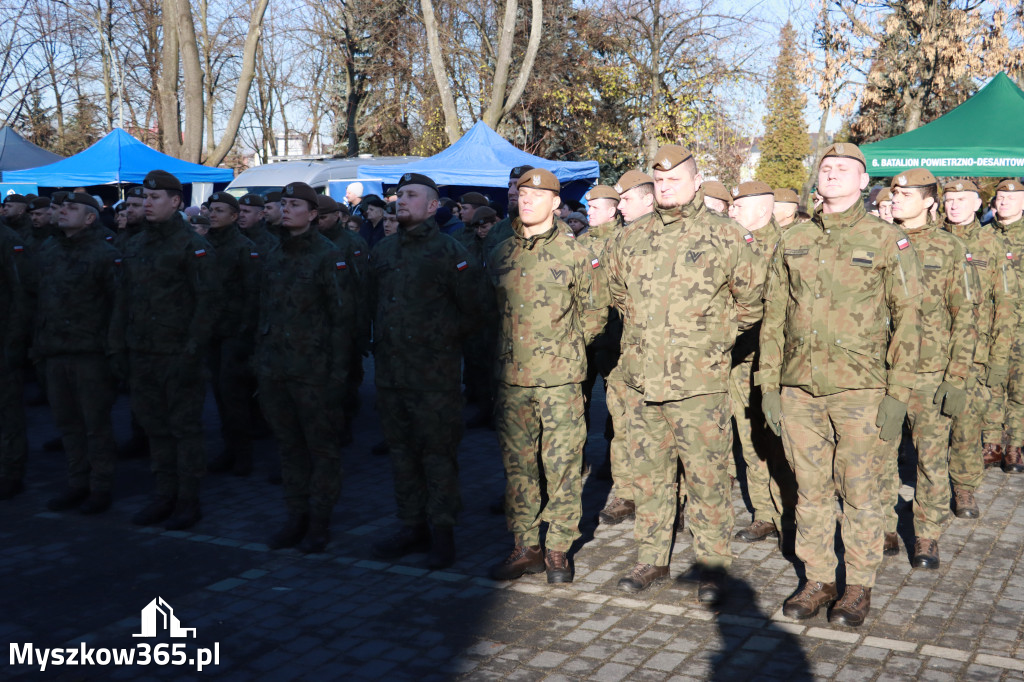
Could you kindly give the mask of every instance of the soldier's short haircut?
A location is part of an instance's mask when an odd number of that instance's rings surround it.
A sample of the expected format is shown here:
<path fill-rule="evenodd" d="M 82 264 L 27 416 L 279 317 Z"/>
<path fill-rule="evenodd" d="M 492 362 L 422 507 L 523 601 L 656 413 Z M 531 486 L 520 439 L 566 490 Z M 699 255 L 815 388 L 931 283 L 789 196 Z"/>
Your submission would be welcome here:
<path fill-rule="evenodd" d="M 654 185 L 651 183 L 646 183 L 635 186 L 633 189 L 637 190 L 638 197 L 642 197 L 654 194 Z"/>
<path fill-rule="evenodd" d="M 94 216 L 94 220 L 93 224 L 96 225 L 100 224 L 101 219 L 100 214 L 98 210 L 90 206 L 85 206 L 86 214 L 91 214 Z"/>
<path fill-rule="evenodd" d="M 930 184 L 928 185 L 911 188 L 919 192 L 922 199 L 932 198 L 935 203 L 939 203 L 938 188 L 936 184 Z"/>
<path fill-rule="evenodd" d="M 697 165 L 695 159 L 692 157 L 683 162 L 682 166 L 683 165 L 691 176 L 695 176 L 698 174 L 698 170 Z"/>

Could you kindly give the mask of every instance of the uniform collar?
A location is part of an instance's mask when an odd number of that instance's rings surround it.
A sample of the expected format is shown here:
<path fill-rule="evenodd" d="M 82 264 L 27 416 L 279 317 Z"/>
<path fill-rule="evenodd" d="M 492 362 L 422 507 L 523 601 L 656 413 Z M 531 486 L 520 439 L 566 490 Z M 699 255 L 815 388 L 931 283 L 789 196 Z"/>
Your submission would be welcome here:
<path fill-rule="evenodd" d="M 683 206 L 666 209 L 656 208 L 654 211 L 660 215 L 663 223 L 667 226 L 681 221 L 698 217 L 705 213 L 711 212 L 706 207 L 704 203 L 704 198 L 705 194 L 702 187 L 695 194 L 694 198 L 689 202 Z"/>
<path fill-rule="evenodd" d="M 282 248 L 286 251 L 293 251 L 308 250 L 312 246 L 314 239 L 318 237 L 320 233 L 314 225 L 310 225 L 310 227 L 302 233 L 297 235 L 293 235 L 288 231 L 282 241 Z"/>
<path fill-rule="evenodd" d="M 567 226 L 561 225 L 558 217 L 553 220 L 551 228 L 543 233 L 529 237 L 524 236 L 523 231 L 523 225 L 520 218 L 516 217 L 513 221 L 512 226 L 514 238 L 519 246 L 527 250 L 532 250 L 538 243 L 545 244 L 553 240 L 563 227 L 570 233 L 572 232 Z"/>
<path fill-rule="evenodd" d="M 81 230 L 69 238 L 61 229 L 55 237 L 62 246 L 73 248 L 103 239 L 95 225 Z"/>
<path fill-rule="evenodd" d="M 973 235 L 980 229 L 981 225 L 976 216 L 969 225 L 958 225 L 945 221 L 943 227 L 952 234 L 958 238 L 962 238 L 968 235 Z"/>
<path fill-rule="evenodd" d="M 622 224 L 621 218 L 617 214 L 613 219 L 589 228 L 589 233 L 590 237 L 599 240 L 604 240 L 610 238 L 617 231 L 621 228 Z"/>
<path fill-rule="evenodd" d="M 439 233 L 439 229 L 433 216 L 428 219 L 419 224 L 409 228 L 403 228 L 400 226 L 399 231 L 400 239 L 403 244 L 422 240 Z"/>
<path fill-rule="evenodd" d="M 145 221 L 145 230 L 155 238 L 165 238 L 185 229 L 189 229 L 183 218 L 178 214 L 174 214 L 168 220 L 160 222 Z"/>
<path fill-rule="evenodd" d="M 994 216 L 991 224 L 997 229 L 1004 232 L 1020 227 L 1024 224 L 1024 217 L 1021 218 L 1011 223 L 1004 223 Z"/>
<path fill-rule="evenodd" d="M 230 241 L 240 234 L 237 223 L 233 223 L 226 227 L 218 229 L 211 228 L 207 233 L 206 238 L 215 246 L 222 245 Z"/>
<path fill-rule="evenodd" d="M 867 214 L 862 201 L 858 200 L 850 207 L 844 211 L 839 213 L 824 213 L 824 206 L 818 208 L 815 212 L 813 218 L 813 222 L 821 228 L 842 228 L 851 227 L 863 218 Z"/>

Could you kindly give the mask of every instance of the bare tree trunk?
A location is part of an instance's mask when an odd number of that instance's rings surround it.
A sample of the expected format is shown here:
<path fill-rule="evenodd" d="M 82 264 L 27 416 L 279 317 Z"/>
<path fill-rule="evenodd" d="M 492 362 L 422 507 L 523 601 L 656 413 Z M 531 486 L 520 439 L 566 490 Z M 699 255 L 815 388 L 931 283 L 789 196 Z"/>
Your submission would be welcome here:
<path fill-rule="evenodd" d="M 437 23 L 435 18 L 432 0 L 420 0 L 423 16 L 423 20 L 426 31 L 429 55 L 434 78 L 440 94 L 445 122 L 445 128 L 450 144 L 454 144 L 462 135 L 462 130 L 448 77 L 440 42 Z"/>
<path fill-rule="evenodd" d="M 817 169 L 819 158 L 827 132 L 827 124 L 831 109 L 831 104 L 824 106 L 819 125 L 819 129 L 812 150 L 812 167 L 808 173 L 808 177 L 801 189 L 800 199 L 803 206 L 810 207 L 809 199 L 811 190 L 817 179 Z"/>
<path fill-rule="evenodd" d="M 184 77 L 183 92 L 185 115 L 184 140 L 181 151 L 180 157 L 195 164 L 201 162 L 204 122 L 204 74 L 202 69 L 190 4 L 189 0 L 173 0 L 175 5 L 180 55 L 182 60 Z"/>
<path fill-rule="evenodd" d="M 502 116 L 508 80 L 509 71 L 511 64 L 518 6 L 517 0 L 506 0 L 504 17 L 499 32 L 499 43 L 491 94 L 490 101 L 483 117 L 484 122 L 493 129 L 497 128 Z"/>
<path fill-rule="evenodd" d="M 163 152 L 176 157 L 181 155 L 181 135 L 177 96 L 178 92 L 178 70 L 179 66 L 178 35 L 176 27 L 176 0 L 163 0 L 163 44 L 159 91 L 160 91 L 160 124 L 163 142 Z"/>
<path fill-rule="evenodd" d="M 499 119 L 492 127 L 493 128 L 500 122 L 500 118 L 509 113 L 518 103 L 522 97 L 533 68 L 539 49 L 543 26 L 543 0 L 532 0 L 531 9 L 532 14 L 531 21 L 531 30 L 524 59 L 518 76 L 507 99 L 504 101 Z"/>

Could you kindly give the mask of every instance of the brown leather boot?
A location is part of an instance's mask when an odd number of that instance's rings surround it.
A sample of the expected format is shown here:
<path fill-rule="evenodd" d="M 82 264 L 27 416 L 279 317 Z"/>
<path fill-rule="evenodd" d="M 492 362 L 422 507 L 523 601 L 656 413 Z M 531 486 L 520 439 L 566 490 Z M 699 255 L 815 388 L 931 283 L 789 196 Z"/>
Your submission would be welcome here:
<path fill-rule="evenodd" d="M 770 537 L 778 538 L 779 534 L 775 526 L 771 521 L 755 520 L 747 527 L 742 529 L 735 534 L 734 538 L 741 541 L 751 543 L 761 541 Z"/>
<path fill-rule="evenodd" d="M 852 627 L 858 627 L 862 625 L 870 609 L 870 602 L 871 588 L 860 585 L 848 585 L 843 597 L 836 605 L 829 617 L 829 622 Z"/>
<path fill-rule="evenodd" d="M 619 581 L 617 586 L 622 590 L 633 593 L 637 593 L 645 590 L 653 584 L 667 578 L 669 574 L 669 570 L 668 566 L 656 566 L 649 564 L 636 563 L 630 574 Z"/>
<path fill-rule="evenodd" d="M 883 548 L 883 556 L 895 556 L 899 554 L 899 544 L 898 535 L 895 533 L 885 533 Z"/>
<path fill-rule="evenodd" d="M 599 514 L 600 522 L 605 525 L 614 525 L 631 518 L 635 518 L 635 505 L 634 501 L 616 497 L 609 502 L 606 506 Z"/>
<path fill-rule="evenodd" d="M 1024 455 L 1022 455 L 1022 448 L 1018 446 L 1014 446 L 1008 448 L 1002 462 L 1002 470 L 1006 473 L 1020 473 L 1024 472 Z"/>
<path fill-rule="evenodd" d="M 973 519 L 980 517 L 980 511 L 976 502 L 975 497 L 972 491 L 959 488 L 954 488 L 954 513 L 959 518 L 968 518 Z"/>
<path fill-rule="evenodd" d="M 1003 448 L 1002 444 L 984 443 L 982 452 L 984 465 L 985 469 L 997 466 L 1001 466 L 1003 459 Z"/>
<path fill-rule="evenodd" d="M 572 576 L 572 570 L 566 552 L 551 550 L 547 550 L 545 558 L 545 564 L 547 576 L 547 581 L 549 584 L 560 583 L 571 583 L 573 579 Z"/>
<path fill-rule="evenodd" d="M 787 617 L 799 620 L 812 618 L 818 613 L 821 607 L 829 607 L 837 600 L 838 594 L 835 583 L 807 582 L 801 590 L 785 602 L 783 606 L 783 614 Z"/>
<path fill-rule="evenodd" d="M 516 545 L 511 553 L 499 564 L 492 567 L 490 571 L 490 577 L 495 580 L 514 580 L 525 574 L 534 574 L 545 571 L 546 567 L 544 555 L 539 545 L 527 547 Z"/>
<path fill-rule="evenodd" d="M 937 541 L 932 539 L 918 538 L 915 542 L 914 553 L 912 561 L 912 565 L 917 568 L 938 569 L 940 563 L 938 545 Z"/>

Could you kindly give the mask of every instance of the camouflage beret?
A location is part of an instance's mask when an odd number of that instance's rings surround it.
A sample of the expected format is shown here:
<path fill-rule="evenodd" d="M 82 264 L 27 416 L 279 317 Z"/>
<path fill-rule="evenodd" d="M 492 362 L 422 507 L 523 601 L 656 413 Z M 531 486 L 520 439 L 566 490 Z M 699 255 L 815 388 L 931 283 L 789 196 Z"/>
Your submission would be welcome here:
<path fill-rule="evenodd" d="M 272 191 L 265 194 L 265 203 L 273 203 L 280 202 L 282 197 L 282 191 Z"/>
<path fill-rule="evenodd" d="M 877 205 L 883 202 L 888 201 L 892 202 L 892 194 L 890 188 L 884 188 L 879 191 L 875 198 L 875 204 Z"/>
<path fill-rule="evenodd" d="M 946 183 L 943 187 L 943 192 L 975 192 L 980 196 L 981 192 L 975 183 L 970 180 L 955 180 Z"/>
<path fill-rule="evenodd" d="M 613 188 L 606 185 L 597 185 L 588 191 L 583 197 L 589 202 L 598 199 L 609 199 L 616 202 L 620 202 L 620 194 Z"/>
<path fill-rule="evenodd" d="M 771 186 L 763 182 L 755 181 L 749 181 L 736 186 L 731 190 L 731 194 L 734 200 L 741 198 L 755 196 L 765 196 L 770 195 L 774 198 L 774 191 Z"/>
<path fill-rule="evenodd" d="M 314 189 L 307 184 L 302 182 L 293 182 L 285 186 L 282 191 L 282 199 L 287 198 L 292 198 L 306 201 L 312 209 L 318 209 L 318 196 Z"/>
<path fill-rule="evenodd" d="M 65 199 L 70 192 L 59 190 L 52 193 L 50 197 L 51 202 L 51 206 L 59 206 Z"/>
<path fill-rule="evenodd" d="M 13 193 L 6 196 L 3 201 L 4 204 L 11 203 L 17 203 L 28 204 L 29 200 L 24 195 Z"/>
<path fill-rule="evenodd" d="M 799 204 L 799 198 L 797 194 L 794 190 L 786 188 L 780 188 L 774 190 L 775 203 L 788 203 Z"/>
<path fill-rule="evenodd" d="M 145 177 L 143 184 L 145 188 L 152 190 L 164 190 L 181 192 L 182 188 L 181 182 L 173 175 L 165 171 L 157 169 L 149 172 Z"/>
<path fill-rule="evenodd" d="M 652 177 L 637 170 L 629 170 L 621 176 L 613 188 L 620 196 L 638 186 L 649 184 L 653 185 L 654 181 Z"/>
<path fill-rule="evenodd" d="M 510 172 L 509 180 L 517 180 L 522 177 L 522 175 L 534 169 L 534 167 L 530 165 L 521 165 L 512 168 Z"/>
<path fill-rule="evenodd" d="M 937 184 L 937 180 L 931 172 L 922 168 L 915 168 L 895 176 L 890 183 L 890 188 L 903 187 L 918 188 Z"/>
<path fill-rule="evenodd" d="M 226 192 L 215 192 L 207 199 L 208 203 L 223 203 L 231 207 L 237 211 L 239 206 L 238 201 L 234 196 Z"/>
<path fill-rule="evenodd" d="M 1015 178 L 1013 179 L 1007 179 L 1000 182 L 996 188 L 996 192 L 1004 191 L 1009 192 L 1015 192 L 1024 191 L 1024 186 Z"/>
<path fill-rule="evenodd" d="M 211 226 L 210 220 L 206 216 L 200 215 L 190 216 L 189 220 L 190 224 L 195 225 Z"/>
<path fill-rule="evenodd" d="M 421 185 L 426 186 L 437 192 L 437 185 L 432 179 L 425 175 L 417 173 L 407 173 L 402 176 L 397 185 L 396 191 L 407 185 Z"/>
<path fill-rule="evenodd" d="M 126 198 L 132 198 L 145 199 L 145 188 L 141 185 L 137 185 L 130 188 L 126 193 Z"/>
<path fill-rule="evenodd" d="M 466 204 L 481 207 L 490 205 L 488 200 L 483 194 L 476 192 L 470 192 L 463 195 L 459 200 L 459 204 Z"/>
<path fill-rule="evenodd" d="M 718 181 L 706 181 L 702 183 L 702 188 L 706 196 L 724 201 L 727 203 L 731 203 L 733 197 L 727 189 L 724 184 Z"/>
<path fill-rule="evenodd" d="M 257 194 L 251 193 L 247 193 L 239 200 L 239 204 L 242 205 L 261 208 L 265 206 L 264 198 Z"/>
<path fill-rule="evenodd" d="M 497 213 L 491 208 L 487 206 L 480 206 L 474 213 L 473 217 L 468 226 L 473 227 L 479 226 L 485 222 L 493 221 L 497 221 Z"/>
<path fill-rule="evenodd" d="M 325 194 L 317 195 L 317 205 L 320 215 L 323 215 L 336 212 L 338 211 L 338 203 L 331 197 Z"/>
<path fill-rule="evenodd" d="M 553 173 L 545 169 L 539 168 L 529 170 L 517 181 L 517 188 L 530 187 L 536 189 L 541 189 L 551 191 L 556 193 L 560 192 L 561 186 L 559 181 Z"/>
<path fill-rule="evenodd" d="M 866 168 L 866 160 L 863 154 L 857 145 L 846 142 L 834 143 L 827 148 L 822 156 L 822 162 L 825 158 L 832 157 L 849 158 L 857 160 Z"/>
<path fill-rule="evenodd" d="M 102 208 L 92 196 L 86 193 L 78 192 L 72 192 L 67 195 L 64 200 L 64 204 L 79 204 L 84 205 L 98 211 Z"/>
<path fill-rule="evenodd" d="M 29 212 L 41 209 L 48 209 L 51 205 L 51 199 L 47 197 L 36 197 L 29 202 L 28 207 Z"/>
<path fill-rule="evenodd" d="M 681 145 L 663 145 L 656 153 L 653 158 L 651 166 L 653 170 L 667 171 L 693 158 L 692 153 Z"/>

